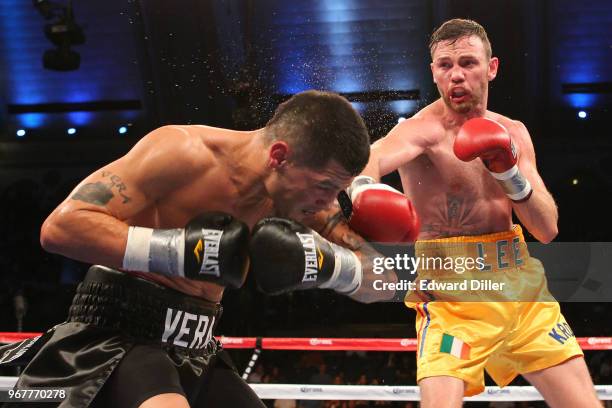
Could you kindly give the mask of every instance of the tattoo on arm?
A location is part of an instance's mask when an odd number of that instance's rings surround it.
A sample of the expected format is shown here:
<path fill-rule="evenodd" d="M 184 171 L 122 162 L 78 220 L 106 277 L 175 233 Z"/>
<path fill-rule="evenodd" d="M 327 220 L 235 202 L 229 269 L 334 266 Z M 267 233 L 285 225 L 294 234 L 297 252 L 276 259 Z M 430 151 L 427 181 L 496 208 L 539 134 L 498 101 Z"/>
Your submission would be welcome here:
<path fill-rule="evenodd" d="M 114 196 L 110 189 L 106 185 L 101 182 L 94 183 L 89 183 L 82 185 L 70 199 L 81 201 L 99 206 L 105 206 Z"/>
<path fill-rule="evenodd" d="M 126 185 L 122 182 L 121 178 L 107 171 L 102 171 L 102 177 L 109 178 L 109 182 L 106 184 L 102 182 L 88 183 L 80 187 L 70 199 L 81 201 L 99 206 L 105 206 L 114 196 L 112 189 L 115 188 L 123 200 L 123 205 L 132 199 L 123 192 L 127 190 Z"/>
<path fill-rule="evenodd" d="M 342 241 L 348 246 L 348 248 L 354 251 L 360 251 L 364 246 L 365 240 L 359 235 L 353 231 L 349 229 L 342 237 Z"/>
<path fill-rule="evenodd" d="M 325 223 L 320 232 L 322 236 L 327 237 L 334 229 L 340 222 L 346 221 L 342 212 L 343 211 L 339 211 L 332 214 L 327 217 Z"/>
<path fill-rule="evenodd" d="M 123 204 L 127 203 L 132 199 L 127 196 L 123 192 L 128 189 L 119 176 L 113 174 L 107 171 L 102 171 L 102 177 L 109 177 L 110 181 L 109 184 L 109 189 L 116 188 L 119 194 L 123 199 Z"/>
<path fill-rule="evenodd" d="M 350 228 L 346 219 L 338 205 L 336 204 L 330 212 L 325 215 L 324 219 L 320 219 L 318 225 L 314 228 L 319 234 L 330 241 L 347 248 L 356 251 L 360 249 L 365 241 L 361 236 Z"/>

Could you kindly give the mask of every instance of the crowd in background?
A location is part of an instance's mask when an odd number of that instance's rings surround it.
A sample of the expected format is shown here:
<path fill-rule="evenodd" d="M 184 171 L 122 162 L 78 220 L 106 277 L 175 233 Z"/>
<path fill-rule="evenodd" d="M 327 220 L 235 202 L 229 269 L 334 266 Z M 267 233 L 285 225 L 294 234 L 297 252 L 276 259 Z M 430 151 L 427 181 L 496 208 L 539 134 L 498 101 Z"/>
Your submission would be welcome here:
<path fill-rule="evenodd" d="M 416 385 L 416 369 L 415 354 L 410 352 L 299 352 L 264 351 L 248 378 L 249 383 L 336 385 Z M 265 400 L 266 405 L 271 408 L 376 408 L 380 407 L 407 408 L 419 407 L 417 402 L 371 401 L 362 401 L 350 400 L 346 401 L 284 400 Z M 612 384 L 612 351 L 587 351 L 585 357 L 595 384 Z M 470 402 L 471 407 L 511 408 L 546 407 L 543 402 L 484 402 L 480 403 Z M 521 386 L 530 385 L 520 376 L 515 379 L 511 385 Z M 486 385 L 494 385 L 493 381 L 487 377 Z M 607 401 L 605 407 L 612 407 L 612 401 Z"/>

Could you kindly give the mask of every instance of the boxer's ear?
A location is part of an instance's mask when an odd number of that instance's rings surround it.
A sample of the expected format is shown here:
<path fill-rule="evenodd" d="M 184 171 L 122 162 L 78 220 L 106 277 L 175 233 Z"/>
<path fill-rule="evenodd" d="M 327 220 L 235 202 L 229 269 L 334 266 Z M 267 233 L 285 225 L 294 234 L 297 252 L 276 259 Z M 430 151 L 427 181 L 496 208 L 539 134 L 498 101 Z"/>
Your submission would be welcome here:
<path fill-rule="evenodd" d="M 492 57 L 489 61 L 488 67 L 488 71 L 487 75 L 488 81 L 492 81 L 496 76 L 498 71 L 499 65 L 499 61 L 497 57 Z"/>
<path fill-rule="evenodd" d="M 276 169 L 284 167 L 287 163 L 289 152 L 289 147 L 287 143 L 283 141 L 277 141 L 272 144 L 269 149 L 269 159 L 268 163 L 271 168 Z"/>

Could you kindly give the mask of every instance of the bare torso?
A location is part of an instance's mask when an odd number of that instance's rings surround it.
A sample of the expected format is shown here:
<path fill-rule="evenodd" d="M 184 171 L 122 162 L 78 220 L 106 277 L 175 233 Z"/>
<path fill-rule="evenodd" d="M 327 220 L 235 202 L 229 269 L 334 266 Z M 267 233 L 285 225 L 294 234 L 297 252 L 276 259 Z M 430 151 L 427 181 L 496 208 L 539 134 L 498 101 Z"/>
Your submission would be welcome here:
<path fill-rule="evenodd" d="M 446 124 L 442 119 L 442 101 L 437 101 L 420 111 L 414 120 L 418 122 L 417 129 L 421 134 L 419 139 L 426 141 L 422 153 L 412 160 L 400 166 L 398 170 L 401 177 L 403 188 L 408 197 L 412 200 L 421 219 L 421 228 L 420 239 L 432 239 L 444 237 L 466 235 L 477 235 L 507 230 L 511 227 L 512 217 L 512 207 L 509 201 L 495 180 L 487 171 L 480 159 L 465 163 L 456 158 L 453 152 L 453 144 L 460 125 Z M 514 125 L 512 120 L 487 110 L 486 116 L 501 123 L 513 134 Z"/>
<path fill-rule="evenodd" d="M 127 242 L 128 226 L 134 226 L 163 229 L 182 228 L 193 218 L 205 212 L 221 211 L 231 215 L 252 227 L 257 221 L 273 212 L 273 204 L 266 191 L 262 174 L 266 157 L 262 153 L 261 138 L 257 137 L 260 131 L 240 132 L 203 126 L 167 126 L 155 130 L 140 140 L 126 155 L 96 171 L 82 181 L 46 220 L 41 229 L 41 242 L 46 250 L 89 263 L 121 268 Z M 181 277 L 144 272 L 126 272 L 151 280 L 189 295 L 216 302 L 221 299 L 224 287 L 212 282 L 186 279 Z"/>
<path fill-rule="evenodd" d="M 178 190 L 156 201 L 124 221 L 129 224 L 153 228 L 176 228 L 184 226 L 194 217 L 204 212 L 219 211 L 227 213 L 244 222 L 251 228 L 262 218 L 271 214 L 272 202 L 245 195 L 246 189 L 251 187 L 241 185 L 237 173 L 241 171 L 241 164 L 235 161 L 235 156 L 223 148 L 225 139 L 232 137 L 252 137 L 228 130 L 201 126 L 185 126 L 181 128 L 192 134 L 197 134 L 212 153 L 213 163 L 206 163 L 201 175 L 190 180 Z M 220 301 L 224 288 L 214 283 L 149 273 L 141 273 L 129 272 L 190 295 L 213 301 Z"/>
<path fill-rule="evenodd" d="M 251 227 L 263 216 L 271 211 L 271 201 L 263 201 L 245 195 L 243 190 L 251 186 L 241 186 L 237 173 L 241 171 L 241 164 L 235 161 L 233 156 L 218 146 L 223 143 L 220 139 L 237 136 L 224 129 L 210 128 L 202 126 L 183 126 L 182 128 L 201 137 L 203 142 L 212 153 L 212 163 L 206 163 L 201 175 L 192 179 L 171 194 L 161 198 L 127 220 L 138 223 L 134 225 L 150 226 L 157 228 L 171 228 L 184 225 L 193 217 L 205 211 L 222 211 L 230 214 L 246 223 Z"/>

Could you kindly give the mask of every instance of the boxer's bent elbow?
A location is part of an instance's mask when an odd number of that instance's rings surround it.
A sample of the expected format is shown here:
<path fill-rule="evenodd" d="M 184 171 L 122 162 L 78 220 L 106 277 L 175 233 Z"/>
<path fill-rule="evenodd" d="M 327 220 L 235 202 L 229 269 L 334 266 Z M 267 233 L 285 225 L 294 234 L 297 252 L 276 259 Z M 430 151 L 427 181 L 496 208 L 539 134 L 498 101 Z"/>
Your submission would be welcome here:
<path fill-rule="evenodd" d="M 40 234 L 40 245 L 45 251 L 53 253 L 57 252 L 57 246 L 58 248 L 57 239 L 58 234 L 54 232 L 54 227 L 47 219 L 41 227 Z"/>
<path fill-rule="evenodd" d="M 539 231 L 538 236 L 533 235 L 542 243 L 547 244 L 553 241 L 554 239 L 558 234 L 558 229 L 557 225 L 551 225 L 551 226 L 541 231 Z"/>
<path fill-rule="evenodd" d="M 45 251 L 52 253 L 61 253 L 67 244 L 66 239 L 69 234 L 66 234 L 61 226 L 61 222 L 58 220 L 58 216 L 50 215 L 44 222 L 41 227 L 40 236 L 40 244 Z"/>

